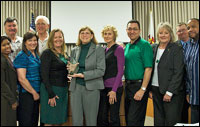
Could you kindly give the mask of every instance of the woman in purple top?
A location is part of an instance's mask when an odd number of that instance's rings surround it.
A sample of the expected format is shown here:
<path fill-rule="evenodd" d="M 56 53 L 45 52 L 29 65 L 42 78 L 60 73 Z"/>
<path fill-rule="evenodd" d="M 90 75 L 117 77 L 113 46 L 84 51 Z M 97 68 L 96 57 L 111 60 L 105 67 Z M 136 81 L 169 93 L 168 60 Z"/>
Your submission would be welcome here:
<path fill-rule="evenodd" d="M 117 32 L 116 28 L 114 26 L 108 25 L 107 27 L 106 25 L 102 31 L 102 36 L 107 44 L 107 48 L 105 49 L 106 63 L 106 69 L 104 77 L 104 81 L 105 89 L 100 91 L 100 101 L 97 125 L 100 126 L 120 126 L 119 112 L 120 108 L 120 103 L 123 89 L 122 82 L 122 78 L 124 70 L 124 62 L 125 64 L 124 52 L 123 47 L 117 44 L 116 45 Z M 108 118 L 108 113 L 110 110 L 110 121 Z"/>

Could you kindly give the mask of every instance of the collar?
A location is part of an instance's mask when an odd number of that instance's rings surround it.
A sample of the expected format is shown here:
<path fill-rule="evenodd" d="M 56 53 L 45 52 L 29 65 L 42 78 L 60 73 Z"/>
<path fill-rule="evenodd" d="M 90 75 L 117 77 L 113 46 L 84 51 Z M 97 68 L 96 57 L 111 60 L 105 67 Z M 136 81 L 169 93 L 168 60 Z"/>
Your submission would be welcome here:
<path fill-rule="evenodd" d="M 48 40 L 49 36 L 49 34 L 46 30 L 47 36 L 44 41 Z M 38 32 L 35 34 L 39 37 L 38 34 Z M 40 38 L 39 39 L 39 41 L 41 41 Z"/>
<path fill-rule="evenodd" d="M 140 35 L 139 37 L 133 44 L 129 43 L 132 45 L 136 45 L 141 39 Z"/>
<path fill-rule="evenodd" d="M 89 48 L 92 42 L 90 42 L 86 44 L 81 44 L 81 47 L 85 48 Z"/>
<path fill-rule="evenodd" d="M 18 36 L 16 36 L 16 39 L 14 43 L 21 43 L 23 39 L 22 37 Z M 6 33 L 2 36 L 4 36 L 8 37 L 8 35 Z M 11 43 L 13 43 L 13 40 L 11 40 Z"/>

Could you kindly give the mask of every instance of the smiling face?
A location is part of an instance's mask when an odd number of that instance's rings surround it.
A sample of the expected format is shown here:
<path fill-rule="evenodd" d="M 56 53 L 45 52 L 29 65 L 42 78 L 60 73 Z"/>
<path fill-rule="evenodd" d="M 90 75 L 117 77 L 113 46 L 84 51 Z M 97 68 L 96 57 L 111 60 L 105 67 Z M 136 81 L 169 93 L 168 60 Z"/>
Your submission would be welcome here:
<path fill-rule="evenodd" d="M 104 32 L 103 36 L 104 40 L 106 43 L 111 43 L 116 41 L 114 40 L 115 38 L 114 32 L 112 30 L 108 30 Z"/>
<path fill-rule="evenodd" d="M 165 44 L 170 42 L 170 35 L 169 31 L 165 28 L 160 28 L 158 34 L 158 39 L 160 43 Z"/>
<path fill-rule="evenodd" d="M 56 31 L 54 37 L 53 42 L 54 48 L 61 48 L 64 42 L 64 38 L 62 33 L 59 31 L 57 33 Z"/>
<path fill-rule="evenodd" d="M 128 36 L 133 43 L 135 41 L 139 38 L 141 31 L 139 28 L 139 27 L 137 23 L 129 23 L 126 30 L 128 35 Z"/>
<path fill-rule="evenodd" d="M 188 23 L 188 28 L 189 36 L 194 39 L 198 39 L 199 37 L 199 22 L 196 20 L 190 20 Z"/>
<path fill-rule="evenodd" d="M 82 44 L 86 44 L 90 42 L 92 40 L 93 36 L 93 35 L 88 29 L 84 29 L 86 30 L 81 31 L 79 35 L 80 39 L 82 43 Z"/>
<path fill-rule="evenodd" d="M 15 36 L 17 34 L 18 28 L 17 21 L 14 20 L 13 22 L 6 22 L 5 27 L 5 33 L 9 36 Z"/>
<path fill-rule="evenodd" d="M 8 56 L 11 52 L 11 47 L 10 43 L 8 39 L 5 39 L 5 41 L 4 39 L 2 43 L 1 41 L 1 53 L 4 55 Z"/>
<path fill-rule="evenodd" d="M 40 34 L 42 34 L 46 32 L 49 28 L 49 26 L 44 19 L 38 19 L 36 25 L 36 31 Z"/>
<path fill-rule="evenodd" d="M 25 43 L 26 48 L 30 51 L 32 52 L 35 51 L 36 48 L 38 43 L 37 40 L 37 39 L 34 35 L 32 38 L 28 39 Z"/>
<path fill-rule="evenodd" d="M 177 30 L 176 33 L 178 37 L 178 39 L 184 41 L 184 42 L 188 40 L 189 38 L 188 29 L 187 31 L 187 26 L 185 25 L 180 25 L 182 26 L 177 26 L 176 29 Z"/>

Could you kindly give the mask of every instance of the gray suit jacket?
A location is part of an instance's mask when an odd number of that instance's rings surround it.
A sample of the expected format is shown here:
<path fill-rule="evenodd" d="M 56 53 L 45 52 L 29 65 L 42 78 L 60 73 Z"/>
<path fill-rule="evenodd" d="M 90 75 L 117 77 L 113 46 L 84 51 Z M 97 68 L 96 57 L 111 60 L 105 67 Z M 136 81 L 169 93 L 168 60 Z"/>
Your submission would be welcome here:
<path fill-rule="evenodd" d="M 85 66 L 84 79 L 86 84 L 86 88 L 89 90 L 104 89 L 103 76 L 105 72 L 105 52 L 103 48 L 98 45 L 96 45 L 93 43 L 91 43 L 91 45 L 89 49 L 88 53 L 85 60 Z M 74 60 L 78 61 L 80 56 L 81 48 L 80 46 L 73 48 L 71 52 L 70 62 L 71 60 L 72 59 L 76 59 Z M 76 78 L 72 78 L 69 89 L 69 91 L 74 91 L 76 86 Z M 76 73 L 78 70 L 75 71 L 75 72 Z"/>

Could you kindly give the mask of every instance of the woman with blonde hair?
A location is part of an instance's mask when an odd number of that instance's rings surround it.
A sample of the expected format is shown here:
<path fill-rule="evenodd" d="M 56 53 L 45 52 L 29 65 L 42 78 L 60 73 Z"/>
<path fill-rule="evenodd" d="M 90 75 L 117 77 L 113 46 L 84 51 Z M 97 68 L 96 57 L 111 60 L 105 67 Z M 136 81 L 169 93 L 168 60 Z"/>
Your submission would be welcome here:
<path fill-rule="evenodd" d="M 77 68 L 74 73 L 75 74 L 70 75 L 72 78 L 69 89 L 70 92 L 71 90 L 71 100 L 72 118 L 72 122 L 73 126 L 82 126 L 83 124 L 83 114 L 85 117 L 87 127 L 88 126 L 96 126 L 97 124 L 97 117 L 99 105 L 100 95 L 100 89 L 104 89 L 103 78 L 103 77 L 105 70 L 105 56 L 104 49 L 101 47 L 97 45 L 97 41 L 94 34 L 93 30 L 87 26 L 80 28 L 78 38 L 77 45 L 78 46 L 73 49 L 72 48 L 70 60 L 72 61 L 73 60 L 79 63 L 78 67 Z"/>
<path fill-rule="evenodd" d="M 153 64 L 153 71 L 150 84 L 151 84 L 151 91 L 149 96 L 153 98 L 154 110 L 154 125 L 157 126 L 172 126 L 181 121 L 181 113 L 183 105 L 183 98 L 184 100 L 183 92 L 184 94 L 182 82 L 183 80 L 184 67 L 183 58 L 183 50 L 181 46 L 180 46 L 176 43 L 174 43 L 175 40 L 173 31 L 170 24 L 166 22 L 165 23 L 161 23 L 158 25 L 157 36 L 158 44 L 154 44 L 152 45 L 154 54 Z"/>
<path fill-rule="evenodd" d="M 68 62 L 68 56 L 66 52 L 66 47 L 63 32 L 59 29 L 55 29 L 51 31 L 47 44 L 48 48 L 42 53 L 41 58 L 41 76 L 42 82 L 40 90 L 41 92 L 41 101 L 40 99 L 41 107 L 41 122 L 45 124 L 45 126 L 61 125 L 67 121 L 67 117 L 68 111 L 67 112 L 68 100 L 68 77 L 67 79 L 68 72 L 66 68 L 66 66 Z"/>
<path fill-rule="evenodd" d="M 119 114 L 121 98 L 123 90 L 122 78 L 124 70 L 124 62 L 125 64 L 124 52 L 123 47 L 117 44 L 116 43 L 116 39 L 118 35 L 115 27 L 111 25 L 106 25 L 102 31 L 102 36 L 107 44 L 107 48 L 105 50 L 106 65 L 106 69 L 104 77 L 104 83 L 105 89 L 100 91 L 100 101 L 98 117 L 98 126 L 120 126 L 120 118 Z M 108 112 L 110 112 L 110 121 L 109 123 Z"/>

